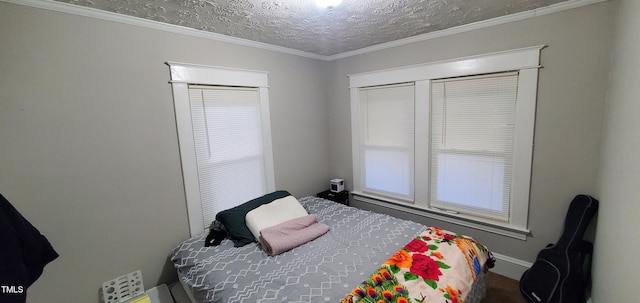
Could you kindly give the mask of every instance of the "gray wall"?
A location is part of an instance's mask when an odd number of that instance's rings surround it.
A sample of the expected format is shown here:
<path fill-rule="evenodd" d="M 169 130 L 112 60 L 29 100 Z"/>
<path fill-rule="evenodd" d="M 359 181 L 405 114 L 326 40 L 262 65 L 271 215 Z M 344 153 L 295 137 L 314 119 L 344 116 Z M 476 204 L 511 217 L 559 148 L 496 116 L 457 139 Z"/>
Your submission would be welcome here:
<path fill-rule="evenodd" d="M 633 215 L 638 213 L 638 142 L 638 53 L 640 49 L 637 32 L 640 8 L 635 0 L 609 2 L 325 63 L 294 56 L 0 2 L 0 191 L 51 241 L 62 257 L 47 266 L 43 275 L 29 290 L 29 302 L 95 302 L 101 282 L 141 268 L 148 286 L 174 280 L 173 270 L 166 260 L 169 250 L 189 235 L 168 72 L 165 60 L 269 71 L 272 126 L 277 186 L 301 197 L 323 190 L 329 178 L 344 177 L 349 188 L 352 181 L 349 100 L 347 75 L 357 73 L 540 44 L 549 45 L 542 51 L 532 181 L 530 221 L 533 236 L 525 242 L 399 213 L 394 214 L 473 235 L 488 244 L 496 252 L 531 262 L 540 248 L 557 239 L 569 200 L 577 193 L 592 193 L 602 201 L 596 240 L 594 302 L 607 302 L 633 289 L 633 274 L 639 270 L 632 259 L 639 248 L 635 241 L 623 241 L 639 232 Z M 608 82 L 610 53 L 614 53 L 612 79 Z M 620 3 L 618 19 L 613 20 Z"/>
<path fill-rule="evenodd" d="M 363 203 L 357 206 L 384 212 L 471 235 L 485 243 L 495 252 L 526 261 L 533 261 L 538 251 L 548 243 L 554 242 L 558 239 L 569 202 L 578 193 L 597 195 L 598 167 L 605 96 L 609 54 L 615 3 L 606 2 L 529 19 L 360 55 L 331 62 L 329 74 L 330 143 L 335 148 L 331 150 L 332 173 L 345 178 L 348 188 L 352 183 L 352 170 L 348 80 L 347 75 L 357 73 L 519 48 L 537 45 L 548 45 L 542 52 L 538 92 L 530 201 L 529 223 L 533 235 L 524 241 L 466 228 L 396 211 L 389 211 Z"/>
<path fill-rule="evenodd" d="M 638 56 L 640 52 L 640 36 L 638 32 L 640 25 L 640 0 L 621 0 L 619 4 L 611 58 L 612 61 L 607 99 L 607 110 L 601 173 L 600 206 L 595 246 L 593 303 L 599 303 L 636 300 L 631 298 L 637 285 L 637 274 L 640 270 L 640 263 L 637 259 L 638 252 L 640 252 L 638 214 L 640 214 L 640 162 L 637 157 L 640 153 L 640 62 Z"/>
<path fill-rule="evenodd" d="M 329 179 L 328 112 L 326 104 L 326 66 L 321 61 L 144 28 L 0 2 L 0 192 L 48 238 L 61 256 L 46 267 L 43 276 L 28 290 L 29 302 L 97 302 L 100 283 L 141 268 L 147 286 L 174 280 L 174 272 L 167 260 L 169 250 L 189 236 L 168 68 L 163 62 L 172 61 L 268 71 L 276 183 L 277 188 L 288 190 L 297 196 L 310 195 L 326 188 Z"/>

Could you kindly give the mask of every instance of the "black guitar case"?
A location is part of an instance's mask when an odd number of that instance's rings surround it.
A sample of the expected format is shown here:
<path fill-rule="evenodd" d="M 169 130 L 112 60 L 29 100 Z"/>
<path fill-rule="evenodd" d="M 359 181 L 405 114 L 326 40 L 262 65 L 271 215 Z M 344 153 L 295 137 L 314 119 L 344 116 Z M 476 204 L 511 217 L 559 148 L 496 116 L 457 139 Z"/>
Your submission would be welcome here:
<path fill-rule="evenodd" d="M 597 211 L 599 202 L 591 196 L 585 195 L 578 195 L 572 200 L 566 215 L 563 232 L 556 244 L 550 244 L 539 252 L 531 268 L 522 275 L 519 283 L 521 295 L 530 303 L 586 303 L 585 291 L 590 270 L 590 257 L 587 264 L 589 268 L 585 270 L 585 261 L 587 256 L 591 256 L 593 248 L 591 243 L 583 240 L 584 233 Z"/>

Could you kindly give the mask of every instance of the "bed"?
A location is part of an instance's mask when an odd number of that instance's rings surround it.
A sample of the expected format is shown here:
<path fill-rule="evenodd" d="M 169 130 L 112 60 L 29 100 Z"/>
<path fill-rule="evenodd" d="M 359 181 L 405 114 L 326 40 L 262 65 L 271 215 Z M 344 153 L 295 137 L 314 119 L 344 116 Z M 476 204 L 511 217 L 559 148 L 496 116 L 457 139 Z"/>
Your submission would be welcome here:
<path fill-rule="evenodd" d="M 383 214 L 362 210 L 317 197 L 305 197 L 298 200 L 304 209 L 329 227 L 327 232 L 315 239 L 292 249 L 270 257 L 257 242 L 253 242 L 237 248 L 230 239 L 224 239 L 218 246 L 204 247 L 206 234 L 198 235 L 183 242 L 170 252 L 170 258 L 174 263 L 179 280 L 193 303 L 226 302 L 377 302 L 381 298 L 391 302 L 431 302 L 432 298 L 437 298 L 437 302 L 458 302 L 477 303 L 485 296 L 485 273 L 492 259 L 490 252 L 481 244 L 470 238 L 410 221 L 396 218 Z M 419 261 L 430 270 L 415 271 L 405 259 L 412 256 L 416 265 Z M 452 257 L 457 250 L 461 257 Z"/>

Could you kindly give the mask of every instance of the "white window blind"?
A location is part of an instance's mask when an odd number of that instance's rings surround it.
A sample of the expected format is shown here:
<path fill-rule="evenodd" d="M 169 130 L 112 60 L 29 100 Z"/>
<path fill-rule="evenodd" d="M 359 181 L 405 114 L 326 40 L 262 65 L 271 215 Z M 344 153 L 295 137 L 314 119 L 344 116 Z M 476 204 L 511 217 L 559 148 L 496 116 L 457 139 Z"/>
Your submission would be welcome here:
<path fill-rule="evenodd" d="M 514 129 L 518 83 L 518 73 L 512 72 L 432 81 L 430 184 L 430 206 L 450 211 L 478 215 L 496 220 L 509 221 L 510 197 L 512 180 Z"/>
<path fill-rule="evenodd" d="M 541 50 L 543 45 L 448 60 L 350 75 L 351 117 L 353 172 L 353 198 L 358 201 L 387 207 L 435 219 L 525 240 L 530 231 L 527 227 L 538 77 Z M 365 101 L 374 89 L 388 89 L 399 83 L 413 83 L 413 128 L 404 138 L 397 129 L 403 123 L 386 117 L 396 112 L 388 108 L 371 110 Z M 413 136 L 413 143 L 383 146 L 387 150 L 399 151 L 413 149 L 413 154 L 406 154 L 409 168 L 405 169 L 402 162 L 392 163 L 390 159 L 401 158 L 388 155 L 367 158 L 366 151 L 375 156 L 377 141 L 365 141 L 373 130 L 368 124 L 374 124 L 381 138 L 392 138 L 398 141 Z M 397 180 L 409 180 L 407 187 Z"/>
<path fill-rule="evenodd" d="M 267 176 L 265 170 L 265 163 L 261 123 L 261 113 L 258 88 L 212 86 L 197 86 L 189 85 L 189 95 L 200 195 L 204 222 L 212 222 L 218 212 L 236 206 L 249 200 L 267 193 Z"/>
<path fill-rule="evenodd" d="M 403 199 L 413 201 L 414 197 L 414 84 L 402 84 L 360 89 L 361 122 L 362 134 L 360 149 L 361 153 L 363 184 L 362 188 L 366 192 L 371 192 Z"/>

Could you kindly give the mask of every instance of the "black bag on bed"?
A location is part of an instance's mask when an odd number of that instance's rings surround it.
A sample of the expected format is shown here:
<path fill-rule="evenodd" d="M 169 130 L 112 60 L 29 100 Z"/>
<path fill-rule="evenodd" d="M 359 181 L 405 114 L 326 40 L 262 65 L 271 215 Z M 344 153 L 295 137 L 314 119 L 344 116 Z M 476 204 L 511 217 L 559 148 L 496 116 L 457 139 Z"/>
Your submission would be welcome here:
<path fill-rule="evenodd" d="M 531 268 L 522 275 L 519 284 L 522 295 L 529 303 L 586 303 L 585 293 L 590 269 L 591 258 L 587 261 L 588 270 L 584 269 L 586 257 L 592 254 L 592 244 L 582 239 L 585 232 L 591 220 L 597 212 L 598 206 L 598 201 L 589 195 L 578 195 L 572 200 L 565 218 L 563 233 L 556 244 L 550 244 L 539 252 L 536 259 Z"/>

